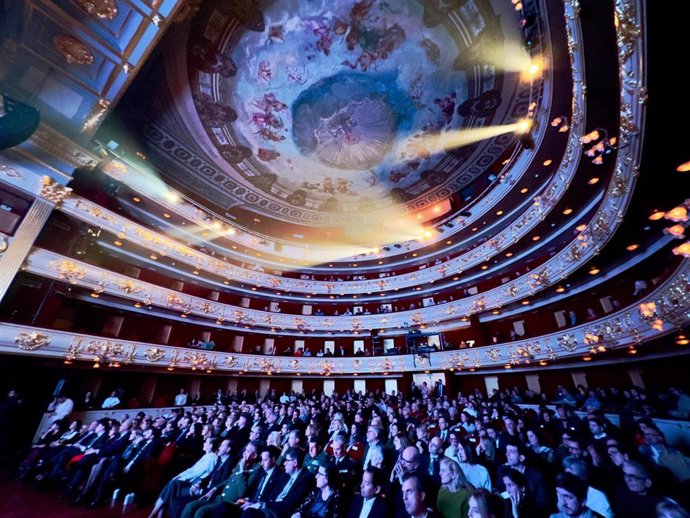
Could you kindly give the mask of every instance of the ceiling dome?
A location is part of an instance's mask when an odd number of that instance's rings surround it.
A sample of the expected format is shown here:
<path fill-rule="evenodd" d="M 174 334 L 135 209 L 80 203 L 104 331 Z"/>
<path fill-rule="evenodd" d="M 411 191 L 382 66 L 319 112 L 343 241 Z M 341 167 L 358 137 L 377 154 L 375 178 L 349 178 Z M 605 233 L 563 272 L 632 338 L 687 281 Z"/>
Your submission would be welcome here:
<path fill-rule="evenodd" d="M 191 136 L 202 151 L 195 171 L 204 187 L 193 188 L 194 182 L 176 180 L 225 208 L 240 207 L 249 213 L 309 226 L 345 227 L 369 222 L 372 217 L 414 213 L 448 199 L 477 180 L 514 142 L 503 130 L 474 139 L 469 132 L 482 127 L 511 123 L 528 111 L 530 85 L 520 84 L 519 74 L 506 72 L 529 61 L 516 14 L 509 4 L 499 13 L 490 2 L 410 2 L 353 2 L 339 3 L 307 1 L 275 2 L 263 7 L 250 2 L 210 3 L 185 27 L 178 27 L 177 39 L 187 38 L 187 61 L 180 60 L 178 53 L 169 52 L 165 65 L 169 75 L 181 81 L 170 89 L 187 93 L 175 102 Z M 157 147 L 171 150 L 174 146 L 159 142 Z"/>

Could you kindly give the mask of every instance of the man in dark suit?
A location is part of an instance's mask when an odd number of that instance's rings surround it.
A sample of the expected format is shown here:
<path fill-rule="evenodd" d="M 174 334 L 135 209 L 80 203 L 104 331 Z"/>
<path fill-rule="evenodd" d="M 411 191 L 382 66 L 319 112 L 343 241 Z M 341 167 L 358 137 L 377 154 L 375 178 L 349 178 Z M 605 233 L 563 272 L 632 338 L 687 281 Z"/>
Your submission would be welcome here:
<path fill-rule="evenodd" d="M 526 482 L 526 490 L 528 495 L 534 506 L 535 516 L 546 516 L 550 508 L 550 501 L 542 473 L 536 469 L 526 465 L 525 461 L 526 457 L 524 448 L 522 444 L 512 439 L 505 446 L 505 450 L 506 464 L 499 466 L 494 487 L 498 493 L 505 490 L 505 485 L 503 481 L 503 474 L 509 469 L 515 469 L 524 475 Z"/>
<path fill-rule="evenodd" d="M 290 477 L 277 466 L 277 459 L 280 454 L 280 450 L 274 446 L 269 446 L 261 452 L 260 460 L 261 466 L 264 472 L 256 487 L 251 497 L 240 499 L 233 503 L 223 501 L 214 508 L 212 514 L 213 518 L 232 518 L 240 516 L 244 507 L 254 503 L 264 503 L 274 501 L 281 492 Z"/>
<path fill-rule="evenodd" d="M 333 452 L 333 456 L 329 463 L 336 468 L 340 479 L 341 485 L 338 489 L 345 494 L 350 494 L 357 477 L 358 466 L 346 453 L 345 437 L 341 435 L 337 435 L 332 444 Z"/>
<path fill-rule="evenodd" d="M 442 454 L 443 442 L 439 436 L 434 436 L 429 443 L 428 451 L 421 455 L 421 468 L 429 477 L 436 486 L 440 486 L 440 478 L 439 474 L 440 466 L 440 460 L 443 458 Z"/>
<path fill-rule="evenodd" d="M 361 494 L 355 496 L 353 501 L 349 508 L 347 518 L 386 518 L 388 511 L 388 507 L 385 501 L 380 495 L 384 479 L 383 472 L 378 468 L 371 466 L 363 472 L 360 488 Z"/>
<path fill-rule="evenodd" d="M 200 518 L 212 515 L 216 507 L 222 503 L 233 504 L 244 495 L 253 492 L 261 476 L 262 471 L 256 462 L 257 456 L 257 444 L 249 442 L 244 448 L 242 456 L 228 477 L 224 481 L 211 486 L 198 500 L 188 503 L 182 511 L 181 518 Z"/>
<path fill-rule="evenodd" d="M 100 448 L 108 440 L 109 419 L 104 418 L 97 421 L 92 432 L 87 434 L 72 445 L 65 447 L 55 459 L 48 477 L 49 479 L 54 481 L 67 476 L 67 466 L 71 459 L 80 456 L 79 461 L 88 450 Z"/>
<path fill-rule="evenodd" d="M 304 453 L 300 448 L 290 447 L 284 457 L 284 464 L 285 472 L 289 477 L 283 488 L 274 500 L 258 503 L 244 504 L 242 518 L 289 518 L 294 512 L 298 505 L 302 503 L 308 494 L 314 487 L 314 477 L 307 469 L 303 468 Z"/>
<path fill-rule="evenodd" d="M 402 487 L 402 496 L 404 504 L 404 513 L 411 518 L 441 518 L 440 513 L 429 508 L 433 501 L 427 497 L 427 488 L 422 475 L 411 473 L 404 475 Z"/>
<path fill-rule="evenodd" d="M 183 510 L 188 503 L 198 499 L 211 488 L 223 483 L 231 475 L 233 466 L 232 458 L 229 439 L 225 439 L 220 444 L 217 451 L 219 459 L 212 473 L 204 480 L 194 481 L 189 487 L 170 502 L 170 515 L 175 517 L 180 516 Z"/>

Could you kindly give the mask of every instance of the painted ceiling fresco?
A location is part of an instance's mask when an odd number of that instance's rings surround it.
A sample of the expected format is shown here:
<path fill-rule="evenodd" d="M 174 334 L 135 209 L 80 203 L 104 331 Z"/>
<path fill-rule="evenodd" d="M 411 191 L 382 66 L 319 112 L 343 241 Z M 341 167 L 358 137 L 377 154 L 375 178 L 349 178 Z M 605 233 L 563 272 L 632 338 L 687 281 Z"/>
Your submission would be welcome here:
<path fill-rule="evenodd" d="M 261 3 L 261 8 L 249 0 L 229 2 L 219 2 L 200 13 L 189 32 L 187 66 L 195 109 L 208 137 L 223 161 L 221 169 L 232 174 L 241 187 L 235 195 L 252 190 L 271 200 L 271 205 L 341 215 L 363 213 L 415 202 L 419 208 L 445 198 L 471 182 L 491 162 L 472 167 L 471 160 L 491 147 L 491 159 L 496 159 L 508 145 L 508 138 L 491 139 L 456 149 L 440 149 L 436 138 L 468 128 L 496 123 L 497 113 L 514 116 L 516 87 L 495 64 L 503 58 L 504 28 L 489 2 L 460 0 L 360 1 L 296 0 Z M 517 26 L 515 12 L 507 23 Z"/>

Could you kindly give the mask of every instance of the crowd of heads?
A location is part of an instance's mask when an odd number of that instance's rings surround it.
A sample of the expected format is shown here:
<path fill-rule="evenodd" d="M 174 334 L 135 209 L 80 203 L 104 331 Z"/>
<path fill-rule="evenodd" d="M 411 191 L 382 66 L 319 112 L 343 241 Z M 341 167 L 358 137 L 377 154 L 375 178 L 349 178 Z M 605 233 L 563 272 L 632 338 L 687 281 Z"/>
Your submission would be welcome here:
<path fill-rule="evenodd" d="M 597 408 L 586 407 L 584 400 L 592 402 L 598 391 L 570 404 L 563 392 L 556 394 L 558 405 L 524 408 L 523 401 L 543 402 L 541 395 L 514 391 L 499 392 L 487 397 L 479 392 L 450 394 L 444 390 L 423 392 L 415 385 L 403 394 L 285 394 L 278 396 L 270 391 L 263 399 L 234 394 L 210 406 L 173 410 L 156 418 L 142 413 L 119 422 L 106 419 L 87 424 L 68 419 L 53 424 L 38 454 L 30 453 L 21 466 L 31 474 L 70 475 L 68 466 L 45 452 L 55 447 L 76 444 L 88 434 L 127 437 L 117 455 L 122 456 L 129 445 L 143 442 L 150 446 L 147 456 L 161 461 L 161 456 L 172 455 L 166 472 L 169 476 L 191 465 L 203 453 L 214 452 L 244 466 L 254 463 L 265 471 L 276 465 L 288 475 L 307 469 L 313 476 L 314 491 L 328 488 L 341 494 L 381 499 L 395 515 L 421 517 L 431 509 L 449 518 L 460 516 L 506 518 L 555 516 L 689 517 L 683 506 L 687 504 L 690 485 L 690 459 L 667 443 L 655 421 L 626 402 L 605 390 Z M 115 462 L 106 490 L 123 481 L 136 490 L 142 479 L 114 472 L 128 466 L 128 458 Z M 616 427 L 602 410 L 613 407 L 621 414 Z M 345 517 L 347 499 L 342 499 L 338 512 Z M 73 490 L 82 491 L 85 476 Z M 137 476 L 146 476 L 143 465 Z M 458 508 L 450 512 L 450 502 Z"/>

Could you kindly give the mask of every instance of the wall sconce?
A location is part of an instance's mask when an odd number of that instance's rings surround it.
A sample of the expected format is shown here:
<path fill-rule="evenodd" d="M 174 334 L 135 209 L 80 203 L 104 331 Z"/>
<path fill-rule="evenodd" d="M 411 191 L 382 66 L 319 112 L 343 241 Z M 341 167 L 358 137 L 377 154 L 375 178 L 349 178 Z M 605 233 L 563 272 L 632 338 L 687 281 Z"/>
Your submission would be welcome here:
<path fill-rule="evenodd" d="M 676 255 L 680 255 L 684 257 L 685 258 L 690 258 L 690 241 L 688 241 L 673 249 L 672 250 L 673 254 Z"/>
<path fill-rule="evenodd" d="M 551 121 L 551 126 L 557 128 L 558 132 L 563 133 L 569 130 L 568 116 L 559 116 Z"/>
<path fill-rule="evenodd" d="M 603 162 L 603 156 L 616 149 L 617 137 L 609 137 L 606 129 L 598 128 L 579 138 L 582 147 L 586 156 L 592 158 L 592 163 L 596 165 L 601 165 Z"/>

